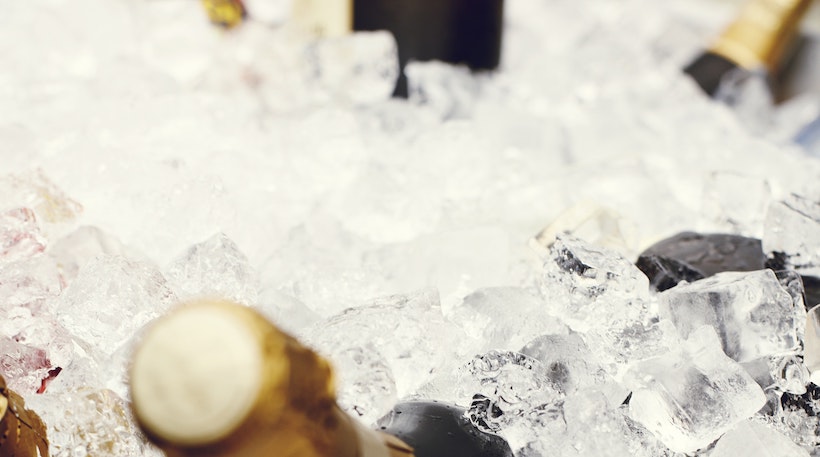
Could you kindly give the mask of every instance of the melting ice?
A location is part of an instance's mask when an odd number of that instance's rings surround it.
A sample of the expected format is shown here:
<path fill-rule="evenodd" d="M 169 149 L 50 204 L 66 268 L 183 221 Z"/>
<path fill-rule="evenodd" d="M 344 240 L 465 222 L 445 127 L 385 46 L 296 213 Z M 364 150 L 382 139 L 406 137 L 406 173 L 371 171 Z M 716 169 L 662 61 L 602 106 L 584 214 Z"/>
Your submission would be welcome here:
<path fill-rule="evenodd" d="M 755 100 L 731 108 L 706 99 L 679 70 L 733 12 L 707 0 L 507 1 L 502 71 L 479 75 L 434 61 L 409 65 L 409 100 L 388 99 L 397 70 L 395 42 L 380 32 L 316 42 L 284 24 L 286 1 L 247 2 L 259 18 L 229 33 L 211 27 L 197 2 L 182 0 L 39 0 L 4 4 L 2 69 L 0 91 L 0 370 L 48 424 L 53 456 L 156 456 L 130 418 L 125 367 L 141 328 L 180 299 L 215 293 L 255 307 L 332 359 L 339 373 L 339 404 L 368 425 L 404 397 L 432 397 L 466 406 L 475 424 L 506 437 L 519 456 L 807 455 L 820 446 L 820 396 L 803 361 L 803 284 L 818 272 L 820 163 L 787 141 L 785 132 L 811 109 L 780 110 L 772 116 L 751 119 L 748 113 L 773 107 Z M 642 249 L 683 229 L 761 237 L 765 250 L 794 272 L 723 274 L 654 294 L 633 262 Z M 748 126 L 771 130 L 771 135 L 753 135 Z"/>

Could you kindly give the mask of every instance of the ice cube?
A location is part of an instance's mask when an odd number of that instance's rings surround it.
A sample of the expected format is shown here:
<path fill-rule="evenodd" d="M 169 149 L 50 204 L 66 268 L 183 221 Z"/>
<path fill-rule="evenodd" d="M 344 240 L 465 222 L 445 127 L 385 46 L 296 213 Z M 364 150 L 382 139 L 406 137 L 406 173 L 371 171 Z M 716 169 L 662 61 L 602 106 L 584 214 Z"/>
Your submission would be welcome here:
<path fill-rule="evenodd" d="M 58 456 L 140 457 L 161 457 L 163 453 L 148 443 L 137 426 L 127 403 L 112 391 L 87 388 L 81 388 L 60 393 L 46 393 L 42 395 L 27 398 L 27 405 L 41 416 L 47 427 L 51 455 Z"/>
<path fill-rule="evenodd" d="M 118 256 L 100 256 L 84 266 L 72 284 L 61 296 L 55 307 L 57 318 L 75 337 L 89 346 L 87 350 L 107 356 L 112 355 L 134 336 L 135 332 L 150 321 L 165 312 L 176 299 L 161 273 L 152 265 Z"/>
<path fill-rule="evenodd" d="M 63 280 L 69 283 L 76 277 L 81 267 L 99 255 L 120 255 L 127 256 L 131 253 L 119 240 L 95 226 L 82 226 L 65 236 L 58 239 L 49 246 L 48 255 L 53 258 L 59 268 Z"/>
<path fill-rule="evenodd" d="M 546 314 L 547 303 L 533 291 L 519 287 L 492 287 L 479 289 L 467 295 L 449 318 L 453 322 L 462 327 L 468 335 L 479 340 L 480 349 L 484 351 L 495 349 L 499 350 L 503 349 L 512 350 L 520 348 L 536 336 L 547 334 L 566 334 L 569 329 L 560 319 Z"/>
<path fill-rule="evenodd" d="M 689 284 L 683 283 L 658 295 L 660 316 L 672 321 L 682 337 L 686 338 L 703 324 L 714 328 L 720 337 L 725 354 L 740 362 L 747 362 L 760 357 L 793 351 L 798 343 L 796 331 L 794 303 L 790 295 L 780 284 L 772 270 L 761 270 L 753 272 L 724 272 Z"/>
<path fill-rule="evenodd" d="M 352 348 L 375 348 L 385 360 L 395 379 L 397 395 L 402 398 L 430 379 L 448 357 L 453 357 L 462 338 L 459 328 L 443 319 L 441 312 L 438 295 L 434 290 L 426 290 L 408 295 L 399 295 L 380 298 L 366 306 L 351 309 L 305 329 L 303 335 L 307 342 L 334 361 Z M 359 375 L 341 373 L 341 379 L 359 379 Z M 339 392 L 351 392 L 355 387 L 342 384 Z M 364 403 L 370 400 L 355 400 Z"/>
<path fill-rule="evenodd" d="M 752 457 L 809 457 L 809 452 L 782 434 L 759 422 L 747 419 L 738 423 L 722 437 L 718 440 L 710 456 L 715 457 L 734 457 L 740 455 Z"/>
<path fill-rule="evenodd" d="M 648 298 L 648 279 L 633 263 L 612 250 L 592 245 L 578 238 L 568 234 L 557 235 L 555 242 L 550 250 L 550 257 L 544 264 L 545 275 L 539 284 L 540 292 L 551 303 L 548 312 L 562 318 L 573 328 L 584 331 L 595 326 L 610 326 L 644 320 L 647 315 L 646 302 Z"/>
<path fill-rule="evenodd" d="M 372 424 L 386 413 L 398 400 L 395 381 L 388 363 L 376 348 L 371 345 L 349 347 L 333 353 L 333 359 L 334 368 L 339 375 L 339 383 L 341 387 L 338 393 L 338 402 L 344 411 L 368 425 Z"/>
<path fill-rule="evenodd" d="M 41 233 L 34 212 L 28 208 L 22 207 L 0 212 L 0 262 L 11 262 L 31 257 L 44 251 L 47 243 L 46 239 Z"/>
<path fill-rule="evenodd" d="M 321 86 L 342 100 L 358 105 L 366 105 L 388 99 L 392 93 L 399 74 L 397 45 L 392 34 L 386 31 L 376 31 L 374 32 L 358 32 L 344 37 L 321 40 L 316 43 L 314 49 L 308 51 L 308 55 L 315 56 L 313 74 L 317 75 Z"/>
<path fill-rule="evenodd" d="M 75 221 L 83 209 L 81 205 L 69 197 L 48 178 L 42 170 L 36 170 L 30 172 L 5 176 L 0 179 L 0 208 L 5 209 L 29 208 L 34 212 L 46 238 L 59 234 L 62 229 Z"/>
<path fill-rule="evenodd" d="M 636 252 L 638 241 L 636 240 L 635 229 L 631 222 L 613 210 L 589 201 L 583 201 L 574 205 L 560 214 L 556 219 L 543 229 L 531 240 L 530 245 L 538 250 L 550 248 L 556 240 L 556 236 L 562 233 L 570 233 L 593 244 L 615 250 L 625 256 L 631 256 Z"/>
<path fill-rule="evenodd" d="M 165 272 L 169 285 L 176 293 L 177 297 L 182 300 L 198 296 L 220 296 L 246 305 L 256 304 L 258 297 L 258 280 L 246 257 L 235 243 L 223 233 L 218 233 L 206 240 L 192 246 L 174 260 L 167 268 Z"/>
<path fill-rule="evenodd" d="M 718 336 L 711 327 L 703 326 L 692 331 L 679 350 L 636 364 L 627 374 L 624 382 L 634 390 L 629 405 L 630 416 L 649 430 L 661 441 L 673 451 L 690 453 L 706 447 L 737 423 L 755 414 L 767 401 L 762 390 L 742 367 L 722 353 Z"/>
<path fill-rule="evenodd" d="M 709 215 L 722 226 L 727 227 L 731 232 L 760 238 L 763 234 L 763 223 L 771 195 L 771 186 L 767 180 L 740 174 L 735 172 L 719 171 L 711 173 L 704 194 L 704 213 Z M 744 189 L 742 193 L 736 189 Z"/>
<path fill-rule="evenodd" d="M 410 102 L 423 106 L 432 111 L 440 119 L 444 120 L 470 116 L 476 94 L 480 89 L 480 83 L 467 67 L 454 65 L 438 61 L 430 62 L 410 62 L 405 67 L 404 72 L 407 76 L 408 96 Z"/>
<path fill-rule="evenodd" d="M 763 240 L 763 248 L 766 253 L 777 252 L 786 254 L 788 264 L 796 269 L 802 274 L 820 276 L 820 204 L 813 200 L 796 194 L 791 194 L 787 199 L 777 202 L 773 202 L 769 207 L 765 223 Z"/>
<path fill-rule="evenodd" d="M 465 365 L 459 385 L 461 398 L 472 398 L 472 403 L 468 413 L 473 423 L 486 430 L 500 434 L 508 440 L 511 447 L 515 449 L 526 444 L 526 436 L 532 434 L 534 429 L 539 429 L 541 433 L 549 433 L 548 430 L 559 431 L 564 429 L 562 402 L 565 395 L 560 391 L 560 387 L 550 376 L 548 368 L 538 361 L 526 355 L 509 351 L 492 351 L 475 357 Z"/>
<path fill-rule="evenodd" d="M 563 393 L 571 393 L 580 388 L 592 386 L 604 382 L 607 378 L 603 369 L 594 363 L 592 354 L 579 334 L 573 332 L 566 335 L 542 335 L 531 341 L 522 348 L 519 352 L 541 362 L 545 368 L 549 379 L 558 390 Z"/>

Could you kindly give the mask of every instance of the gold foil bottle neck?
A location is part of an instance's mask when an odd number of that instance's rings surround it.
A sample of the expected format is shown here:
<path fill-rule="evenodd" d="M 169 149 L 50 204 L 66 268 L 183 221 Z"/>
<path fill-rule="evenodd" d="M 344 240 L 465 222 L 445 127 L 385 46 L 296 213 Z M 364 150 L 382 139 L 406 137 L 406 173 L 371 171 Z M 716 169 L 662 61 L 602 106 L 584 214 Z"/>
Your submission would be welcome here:
<path fill-rule="evenodd" d="M 132 405 L 139 423 L 148 437 L 170 457 L 270 457 L 388 457 L 390 448 L 375 431 L 356 429 L 354 420 L 341 411 L 336 402 L 333 373 L 330 364 L 323 358 L 291 336 L 281 331 L 252 308 L 225 301 L 201 299 L 185 305 L 156 321 L 146 332 L 132 362 L 131 377 Z M 378 440 L 369 443 L 370 448 L 384 450 L 382 454 L 364 453 L 363 433 Z"/>
<path fill-rule="evenodd" d="M 811 0 L 751 0 L 742 10 L 738 17 L 723 33 L 712 47 L 711 51 L 728 59 L 749 70 L 766 70 L 771 73 L 777 72 L 798 33 L 800 22 L 811 4 Z"/>

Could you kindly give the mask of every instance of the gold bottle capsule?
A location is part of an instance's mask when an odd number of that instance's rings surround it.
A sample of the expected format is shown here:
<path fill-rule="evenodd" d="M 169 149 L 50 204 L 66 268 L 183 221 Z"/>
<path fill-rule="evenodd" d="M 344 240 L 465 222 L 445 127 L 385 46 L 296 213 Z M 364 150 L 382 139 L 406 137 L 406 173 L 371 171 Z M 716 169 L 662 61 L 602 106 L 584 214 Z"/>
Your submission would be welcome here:
<path fill-rule="evenodd" d="M 397 438 L 368 429 L 343 412 L 336 403 L 332 371 L 327 361 L 289 335 L 280 330 L 252 308 L 225 301 L 201 300 L 182 306 L 154 323 L 146 332 L 135 354 L 130 371 L 132 405 L 138 422 L 148 437 L 170 457 L 271 457 L 412 457 L 412 449 Z"/>
<path fill-rule="evenodd" d="M 240 24 L 247 16 L 247 12 L 241 0 L 201 0 L 202 4 L 206 11 L 211 22 L 217 25 L 227 28 L 232 28 Z"/>
<path fill-rule="evenodd" d="M 37 414 L 26 409 L 23 398 L 7 387 L 4 378 L 0 375 L 0 457 L 49 457 L 49 447 L 44 424 Z"/>

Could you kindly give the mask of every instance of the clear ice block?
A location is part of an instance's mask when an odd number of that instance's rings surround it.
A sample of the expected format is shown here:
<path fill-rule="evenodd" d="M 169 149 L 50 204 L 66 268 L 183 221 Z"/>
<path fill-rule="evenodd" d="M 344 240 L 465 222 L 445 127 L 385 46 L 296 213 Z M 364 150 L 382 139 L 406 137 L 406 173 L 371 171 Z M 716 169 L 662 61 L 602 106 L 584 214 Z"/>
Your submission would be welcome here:
<path fill-rule="evenodd" d="M 446 360 L 453 357 L 462 338 L 459 328 L 443 319 L 440 308 L 438 294 L 433 290 L 425 290 L 417 293 L 379 298 L 367 306 L 351 309 L 309 327 L 302 332 L 305 341 L 327 356 L 336 367 L 339 375 L 339 394 L 349 405 L 360 406 L 371 404 L 375 407 L 390 407 L 389 400 L 394 389 L 399 398 L 408 395 L 432 377 Z M 388 410 L 379 411 L 363 411 L 356 414 L 365 417 L 379 417 Z M 367 396 L 376 392 L 383 398 L 376 400 Z M 383 367 L 370 373 L 370 367 L 375 365 Z M 369 382 L 381 387 L 370 387 L 361 384 Z M 395 388 L 391 386 L 391 376 L 395 381 Z"/>
<path fill-rule="evenodd" d="M 22 207 L 0 212 L 0 262 L 13 262 L 31 257 L 44 251 L 48 242 L 41 233 L 34 211 L 28 208 Z"/>
<path fill-rule="evenodd" d="M 51 456 L 57 457 L 97 456 L 102 457 L 161 457 L 163 453 L 148 443 L 135 422 L 127 402 L 113 392 L 88 388 L 78 388 L 71 391 L 27 397 L 27 407 L 38 413 L 46 424 Z"/>
<path fill-rule="evenodd" d="M 561 317 L 575 329 L 583 331 L 596 326 L 612 327 L 644 321 L 647 316 L 646 302 L 649 298 L 648 279 L 634 264 L 613 250 L 592 245 L 570 234 L 560 234 L 550 249 L 550 254 L 544 265 L 545 274 L 539 284 L 541 294 L 551 305 L 546 311 Z"/>
<path fill-rule="evenodd" d="M 84 266 L 74 281 L 60 297 L 55 307 L 58 321 L 73 333 L 75 337 L 87 344 L 86 350 L 107 356 L 112 355 L 131 339 L 138 330 L 154 318 L 158 317 L 177 301 L 161 273 L 152 265 L 117 256 L 101 256 Z"/>
<path fill-rule="evenodd" d="M 751 457 L 809 457 L 809 452 L 804 448 L 796 444 L 786 436 L 760 422 L 747 419 L 737 424 L 718 440 L 710 456 L 715 457 L 734 457 L 738 456 Z"/>
<path fill-rule="evenodd" d="M 725 272 L 691 283 L 684 283 L 658 294 L 660 317 L 673 321 L 682 338 L 688 338 L 699 326 L 706 325 L 713 327 L 720 337 L 724 351 L 727 355 L 740 362 L 747 362 L 760 357 L 793 351 L 798 343 L 796 331 L 794 304 L 791 296 L 780 284 L 774 273 L 769 269 L 752 272 Z"/>
<path fill-rule="evenodd" d="M 765 252 L 780 252 L 786 255 L 788 265 L 796 269 L 802 274 L 820 276 L 820 202 L 796 194 L 792 194 L 784 200 L 772 203 L 769 207 L 764 225 L 763 246 Z"/>
<path fill-rule="evenodd" d="M 679 349 L 668 354 L 638 363 L 626 374 L 625 383 L 634 390 L 628 407 L 630 416 L 649 430 L 668 447 L 677 452 L 690 453 L 706 447 L 739 422 L 752 416 L 767 402 L 762 390 L 746 371 L 722 352 L 721 344 L 715 331 L 708 325 L 693 330 Z"/>
<path fill-rule="evenodd" d="M 165 275 L 170 286 L 181 300 L 199 296 L 219 296 L 247 305 L 256 304 L 258 296 L 258 280 L 245 255 L 231 239 L 223 233 L 219 233 L 206 240 L 192 246 L 174 260 L 165 270 Z"/>
<path fill-rule="evenodd" d="M 547 302 L 530 290 L 518 287 L 491 287 L 476 290 L 465 297 L 460 305 L 455 308 L 449 319 L 464 329 L 468 336 L 477 339 L 481 350 L 516 350 L 537 336 L 547 334 L 566 334 L 569 329 L 560 319 L 546 314 Z"/>

